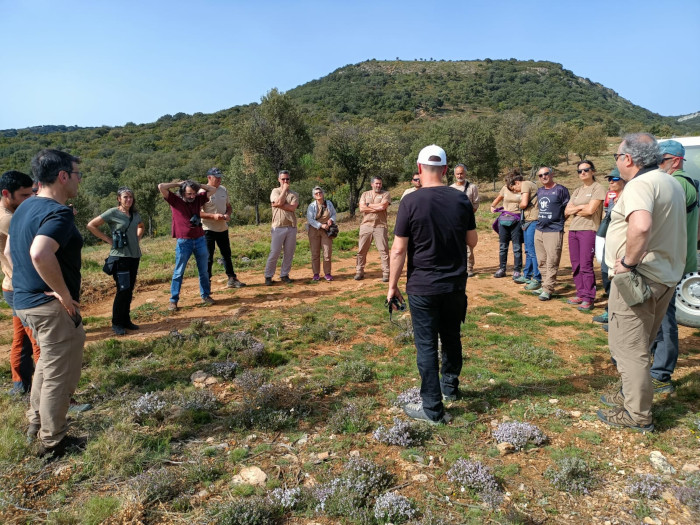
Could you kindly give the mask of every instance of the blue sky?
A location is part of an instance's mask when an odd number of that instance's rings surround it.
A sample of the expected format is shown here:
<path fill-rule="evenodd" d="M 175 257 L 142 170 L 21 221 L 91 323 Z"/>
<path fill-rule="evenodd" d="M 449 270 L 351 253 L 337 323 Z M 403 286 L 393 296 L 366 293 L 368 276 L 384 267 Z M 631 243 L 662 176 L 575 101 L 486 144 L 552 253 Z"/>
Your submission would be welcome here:
<path fill-rule="evenodd" d="M 152 122 L 164 114 L 210 112 L 258 101 L 273 86 L 283 91 L 328 74 L 341 66 L 370 59 L 520 59 L 549 60 L 617 91 L 624 98 L 662 115 L 678 115 L 700 111 L 700 40 L 697 34 L 700 0 L 663 1 L 482 1 L 306 1 L 140 0 L 0 0 L 0 129 L 49 124 L 92 126 Z"/>

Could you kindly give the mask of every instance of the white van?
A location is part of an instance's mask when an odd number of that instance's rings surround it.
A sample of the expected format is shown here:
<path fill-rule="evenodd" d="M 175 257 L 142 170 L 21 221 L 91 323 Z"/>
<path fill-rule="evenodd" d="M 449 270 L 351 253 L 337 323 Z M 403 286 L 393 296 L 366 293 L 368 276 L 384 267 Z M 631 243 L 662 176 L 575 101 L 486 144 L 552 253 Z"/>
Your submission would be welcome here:
<path fill-rule="evenodd" d="M 681 281 L 677 286 L 676 293 L 676 318 L 678 323 L 690 327 L 700 328 L 700 272 L 692 272 L 685 275 Z M 700 181 L 700 137 L 686 137 L 676 138 L 672 138 L 684 146 L 685 150 L 684 172 L 690 177 Z M 698 261 L 700 266 L 700 252 L 698 252 Z M 659 140 L 660 144 L 665 140 Z"/>

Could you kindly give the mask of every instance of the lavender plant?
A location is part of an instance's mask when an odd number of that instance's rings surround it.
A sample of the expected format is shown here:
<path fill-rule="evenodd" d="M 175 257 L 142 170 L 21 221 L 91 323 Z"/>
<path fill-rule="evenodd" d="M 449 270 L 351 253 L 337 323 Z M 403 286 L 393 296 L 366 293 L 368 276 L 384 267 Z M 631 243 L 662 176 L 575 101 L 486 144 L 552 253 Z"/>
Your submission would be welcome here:
<path fill-rule="evenodd" d="M 302 399 L 303 391 L 283 383 L 267 383 L 263 374 L 252 371 L 246 371 L 234 380 L 243 395 L 243 401 L 231 415 L 231 425 L 235 428 L 250 428 L 255 427 L 263 429 L 277 430 L 293 423 L 308 410 Z"/>
<path fill-rule="evenodd" d="M 273 525 L 280 522 L 282 515 L 282 510 L 277 506 L 270 502 L 267 498 L 258 496 L 253 496 L 246 498 L 237 498 L 214 508 L 211 513 L 215 523 L 219 525 Z"/>
<path fill-rule="evenodd" d="M 151 503 L 157 501 L 168 501 L 179 495 L 182 490 L 182 483 L 180 477 L 174 470 L 165 468 L 160 468 L 145 472 L 133 478 L 130 484 L 142 503 Z"/>
<path fill-rule="evenodd" d="M 431 431 L 426 426 L 404 421 L 398 418 L 394 418 L 394 425 L 389 428 L 382 426 L 378 427 L 373 434 L 374 439 L 385 444 L 405 447 L 420 446 L 431 436 Z"/>
<path fill-rule="evenodd" d="M 647 474 L 643 474 L 635 477 L 627 487 L 627 493 L 639 497 L 650 499 L 657 499 L 660 497 L 663 490 L 663 482 L 660 476 Z"/>
<path fill-rule="evenodd" d="M 338 378 L 343 381 L 360 382 L 367 382 L 373 380 L 375 376 L 375 373 L 372 367 L 366 362 L 359 360 L 352 361 L 343 361 L 337 365 L 335 370 Z"/>
<path fill-rule="evenodd" d="M 466 459 L 460 458 L 455 463 L 447 472 L 448 481 L 459 483 L 463 489 L 467 489 L 477 493 L 482 500 L 494 509 L 498 507 L 503 499 L 503 494 L 499 487 L 495 478 L 490 469 L 478 461 L 471 461 Z"/>
<path fill-rule="evenodd" d="M 404 496 L 392 491 L 381 495 L 377 498 L 374 507 L 374 517 L 381 523 L 392 523 L 397 524 L 404 523 L 416 516 L 417 512 L 412 502 Z"/>
<path fill-rule="evenodd" d="M 151 392 L 143 395 L 136 400 L 131 406 L 132 412 L 137 419 L 142 420 L 146 418 L 160 416 L 167 405 L 166 401 L 160 393 L 156 392 Z"/>
<path fill-rule="evenodd" d="M 292 510 L 300 503 L 302 494 L 300 488 L 296 487 L 289 489 L 277 488 L 270 492 L 267 497 L 271 504 L 279 507 L 284 511 Z"/>
<path fill-rule="evenodd" d="M 505 422 L 500 424 L 492 434 L 499 444 L 505 442 L 512 444 L 517 450 L 524 449 L 529 442 L 538 446 L 544 444 L 548 438 L 538 427 L 529 423 L 515 422 Z"/>
<path fill-rule="evenodd" d="M 239 367 L 237 362 L 226 361 L 224 362 L 218 362 L 214 363 L 210 366 L 210 370 L 213 375 L 220 377 L 225 380 L 232 380 L 236 377 L 236 372 Z"/>
<path fill-rule="evenodd" d="M 545 477 L 558 489 L 562 491 L 579 494 L 588 494 L 595 481 L 590 467 L 583 459 L 574 457 L 567 457 L 557 461 L 555 466 L 550 466 L 545 472 Z"/>
<path fill-rule="evenodd" d="M 421 403 L 420 388 L 418 387 L 412 387 L 400 393 L 395 400 L 394 405 L 401 407 L 407 404 L 412 403 Z"/>
<path fill-rule="evenodd" d="M 370 428 L 370 423 L 368 420 L 369 410 L 369 406 L 367 402 L 353 401 L 345 403 L 342 407 L 335 411 L 329 420 L 328 425 L 329 429 L 334 432 L 345 433 L 355 433 L 364 432 Z"/>
<path fill-rule="evenodd" d="M 217 408 L 219 402 L 216 396 L 209 390 L 192 390 L 181 393 L 176 404 L 186 410 L 192 410 L 211 411 Z"/>

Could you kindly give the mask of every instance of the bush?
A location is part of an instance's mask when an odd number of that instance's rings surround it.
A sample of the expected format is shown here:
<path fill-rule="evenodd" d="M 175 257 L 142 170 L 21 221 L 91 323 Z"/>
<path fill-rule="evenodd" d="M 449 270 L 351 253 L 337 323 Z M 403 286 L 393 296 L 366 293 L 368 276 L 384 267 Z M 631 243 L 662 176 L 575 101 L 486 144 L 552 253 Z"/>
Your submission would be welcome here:
<path fill-rule="evenodd" d="M 406 447 L 421 446 L 431 435 L 431 431 L 424 425 L 403 421 L 398 418 L 394 418 L 394 425 L 390 428 L 386 428 L 381 426 L 374 432 L 373 437 L 378 441 L 390 445 Z"/>
<path fill-rule="evenodd" d="M 627 488 L 627 492 L 632 495 L 649 499 L 657 499 L 660 497 L 663 490 L 663 482 L 661 478 L 655 475 L 644 474 L 636 476 L 628 486 Z"/>
<path fill-rule="evenodd" d="M 353 361 L 343 361 L 336 366 L 336 373 L 339 379 L 348 382 L 357 382 L 359 383 L 372 381 L 375 377 L 375 373 L 371 365 L 361 360 L 355 360 Z"/>
<path fill-rule="evenodd" d="M 374 517 L 382 523 L 404 523 L 416 516 L 417 512 L 411 501 L 407 498 L 395 492 L 388 492 L 378 497 L 375 503 L 374 510 Z"/>
<path fill-rule="evenodd" d="M 578 494 L 588 494 L 595 481 L 593 477 L 591 468 L 583 459 L 575 457 L 567 457 L 557 461 L 556 465 L 548 468 L 545 473 L 545 477 L 558 489 L 562 491 Z"/>
<path fill-rule="evenodd" d="M 174 469 L 162 468 L 148 471 L 132 479 L 130 484 L 142 503 L 146 504 L 158 501 L 162 502 L 171 500 L 180 494 L 183 488 L 181 476 Z"/>
<path fill-rule="evenodd" d="M 503 495 L 494 476 L 489 468 L 477 461 L 472 461 L 460 458 L 455 463 L 447 472 L 447 476 L 449 480 L 460 484 L 463 489 L 467 489 L 477 493 L 482 500 L 493 508 L 497 508 L 503 500 Z"/>
<path fill-rule="evenodd" d="M 544 444 L 548 438 L 538 427 L 529 423 L 515 422 L 506 422 L 499 425 L 493 434 L 498 443 L 511 443 L 517 450 L 524 449 L 528 443 L 532 443 L 538 446 Z"/>
<path fill-rule="evenodd" d="M 367 431 L 371 425 L 368 419 L 370 408 L 371 400 L 367 401 L 355 401 L 347 402 L 340 408 L 335 411 L 328 422 L 328 427 L 332 432 L 341 433 L 357 433 Z"/>
<path fill-rule="evenodd" d="M 271 525 L 279 522 L 282 515 L 281 509 L 272 503 L 267 498 L 256 496 L 245 498 L 237 498 L 229 502 L 216 507 L 213 512 L 214 522 L 220 525 Z"/>

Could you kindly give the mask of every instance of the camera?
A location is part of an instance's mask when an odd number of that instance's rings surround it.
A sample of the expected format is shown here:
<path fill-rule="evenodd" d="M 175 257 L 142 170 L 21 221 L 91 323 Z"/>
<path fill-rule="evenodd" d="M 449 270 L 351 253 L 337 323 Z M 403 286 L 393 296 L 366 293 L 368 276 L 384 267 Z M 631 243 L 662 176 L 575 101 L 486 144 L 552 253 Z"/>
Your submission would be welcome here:
<path fill-rule="evenodd" d="M 116 230 L 112 232 L 112 245 L 113 249 L 122 249 L 128 245 L 127 237 L 126 232 L 120 230 Z"/>
<path fill-rule="evenodd" d="M 199 227 L 202 225 L 201 219 L 199 215 L 194 215 L 189 219 L 190 227 L 194 228 Z"/>
<path fill-rule="evenodd" d="M 398 297 L 394 296 L 391 300 L 392 301 L 386 300 L 384 306 L 388 308 L 390 315 L 394 308 L 398 311 L 405 311 L 406 307 L 406 303 L 404 301 L 400 301 Z"/>

